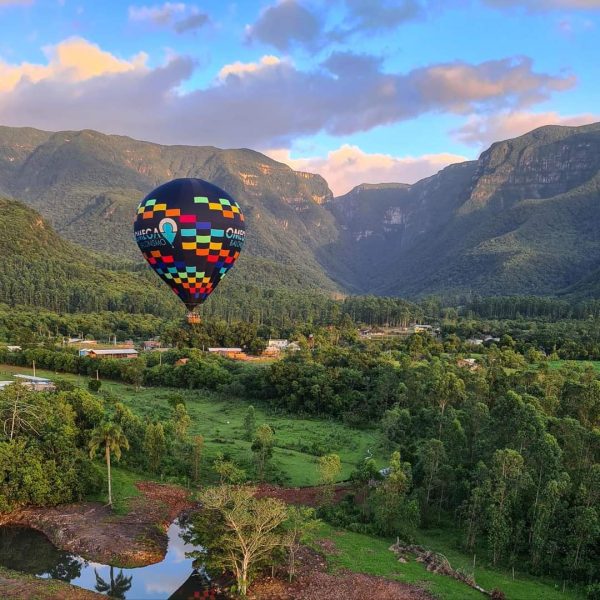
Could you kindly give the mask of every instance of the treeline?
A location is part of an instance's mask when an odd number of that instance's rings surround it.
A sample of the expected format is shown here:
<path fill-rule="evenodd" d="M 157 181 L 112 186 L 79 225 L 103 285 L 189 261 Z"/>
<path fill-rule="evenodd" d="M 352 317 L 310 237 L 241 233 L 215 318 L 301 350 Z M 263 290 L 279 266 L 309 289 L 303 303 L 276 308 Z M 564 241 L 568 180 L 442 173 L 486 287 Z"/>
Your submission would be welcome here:
<path fill-rule="evenodd" d="M 577 320 L 564 320 L 552 321 L 527 319 L 511 320 L 463 318 L 444 320 L 442 330 L 445 337 L 456 335 L 463 340 L 489 335 L 503 339 L 503 345 L 510 345 L 525 354 L 531 348 L 541 351 L 555 359 L 580 360 L 600 360 L 600 319 L 592 318 Z M 464 349 L 474 350 L 464 345 Z"/>
<path fill-rule="evenodd" d="M 337 419 L 356 427 L 378 427 L 390 456 L 390 469 L 383 479 L 368 456 L 356 466 L 354 498 L 324 513 L 332 522 L 360 531 L 411 537 L 410 521 L 425 527 L 440 522 L 450 523 L 461 531 L 464 548 L 499 565 L 519 565 L 537 573 L 590 584 L 599 578 L 600 439 L 597 430 L 600 419 L 600 378 L 591 365 L 567 363 L 556 370 L 548 367 L 544 355 L 530 346 L 525 356 L 506 335 L 499 345 L 481 349 L 475 366 L 462 362 L 464 347 L 458 338 L 449 335 L 443 342 L 423 333 L 378 344 L 359 341 L 350 327 L 343 332 L 324 330 L 314 344 L 269 365 L 244 364 L 188 349 L 149 354 L 140 360 L 94 360 L 71 352 L 37 348 L 0 355 L 0 361 L 55 369 L 110 378 L 136 385 L 158 385 L 184 389 L 207 388 L 230 397 L 243 397 L 277 410 Z M 122 408 L 113 411 L 119 425 L 136 446 L 127 459 L 133 468 L 154 468 L 147 463 L 152 443 L 160 450 L 161 469 L 178 474 L 185 465 L 177 456 L 191 456 L 192 448 L 167 442 L 175 426 L 144 423 Z M 177 363 L 181 356 L 189 358 L 185 364 Z"/>
<path fill-rule="evenodd" d="M 465 550 L 488 557 L 492 564 L 526 566 L 531 572 L 589 583 L 599 577 L 600 517 L 598 510 L 600 495 L 600 442 L 597 431 L 600 415 L 600 379 L 592 367 L 568 364 L 557 371 L 528 363 L 524 356 L 509 347 L 489 349 L 474 370 L 459 365 L 457 354 L 448 355 L 449 346 L 428 338 L 414 337 L 385 354 L 364 349 L 336 348 L 292 356 L 244 380 L 246 394 L 260 395 L 264 402 L 296 413 L 307 413 L 338 418 L 358 427 L 378 422 L 392 456 L 389 472 L 375 488 L 367 483 L 382 478 L 374 467 L 362 462 L 357 466 L 355 500 L 328 511 L 334 523 L 362 531 L 409 536 L 416 506 L 422 526 L 449 520 L 462 531 Z M 380 488 L 387 491 L 382 499 Z"/>
<path fill-rule="evenodd" d="M 203 321 L 208 327 L 217 328 L 221 322 L 227 325 L 249 323 L 260 330 L 259 335 L 265 338 L 287 336 L 294 331 L 308 327 L 345 326 L 349 323 L 398 326 L 421 320 L 422 316 L 420 307 L 400 299 L 369 296 L 336 300 L 317 293 L 295 293 L 285 290 L 263 290 L 252 288 L 240 290 L 232 298 L 219 288 L 199 311 Z M 39 300 L 38 308 L 19 305 L 15 302 L 0 304 L 0 339 L 16 344 L 41 342 L 82 335 L 91 339 L 106 340 L 115 336 L 121 341 L 127 339 L 146 339 L 168 332 L 167 338 L 178 328 L 184 333 L 183 320 L 184 310 L 176 299 L 168 309 L 149 300 L 157 296 L 157 291 L 151 286 L 146 299 L 138 297 L 139 305 L 128 301 L 134 296 L 122 296 L 120 301 L 105 305 L 99 295 L 94 301 L 97 308 L 84 306 L 82 311 L 47 310 L 46 303 L 34 295 L 29 299 L 33 305 Z M 77 297 L 92 299 L 89 290 L 82 291 Z M 52 294 L 52 286 L 43 293 Z M 75 294 L 77 289 L 71 289 L 70 293 Z"/>
<path fill-rule="evenodd" d="M 475 316 L 490 319 L 536 319 L 540 318 L 549 320 L 578 319 L 596 318 L 600 316 L 600 300 L 591 299 L 579 302 L 572 302 L 554 298 L 530 296 L 506 296 L 504 297 L 474 297 L 464 305 L 461 312 L 466 316 Z"/>

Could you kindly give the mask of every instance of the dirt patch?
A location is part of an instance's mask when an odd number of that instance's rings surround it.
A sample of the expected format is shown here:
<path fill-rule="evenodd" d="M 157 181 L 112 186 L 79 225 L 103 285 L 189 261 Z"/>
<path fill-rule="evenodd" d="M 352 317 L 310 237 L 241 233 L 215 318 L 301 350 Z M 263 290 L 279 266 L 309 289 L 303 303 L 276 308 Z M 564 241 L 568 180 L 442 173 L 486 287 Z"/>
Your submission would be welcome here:
<path fill-rule="evenodd" d="M 1 597 L 6 599 L 31 600 L 98 600 L 102 598 L 106 599 L 106 596 L 77 587 L 73 586 L 61 581 L 52 581 L 39 579 L 34 576 L 26 575 L 19 573 L 0 567 L 0 591 Z"/>
<path fill-rule="evenodd" d="M 310 506 L 314 507 L 319 505 L 323 492 L 322 486 L 288 488 L 265 484 L 260 484 L 257 489 L 257 497 L 270 497 L 282 500 L 287 503 Z M 339 502 L 351 489 L 350 484 L 340 484 L 335 487 L 333 501 L 335 503 Z"/>
<path fill-rule="evenodd" d="M 43 532 L 58 548 L 81 556 L 89 560 L 122 567 L 136 567 L 161 562 L 166 551 L 168 540 L 166 533 L 169 524 L 183 511 L 194 507 L 189 492 L 181 487 L 150 482 L 137 482 L 137 486 L 142 495 L 132 500 L 130 513 L 123 516 L 116 516 L 110 508 L 99 503 L 87 502 L 68 504 L 50 508 L 26 508 L 0 518 L 0 524 L 12 524 L 28 526 Z"/>
<path fill-rule="evenodd" d="M 250 598 L 259 600 L 433 600 L 433 597 L 421 588 L 375 576 L 355 573 L 344 570 L 334 574 L 327 572 L 327 565 L 324 558 L 308 548 L 302 547 L 298 557 L 298 576 L 291 585 L 282 578 L 275 579 L 268 577 L 254 583 L 250 591 Z"/>

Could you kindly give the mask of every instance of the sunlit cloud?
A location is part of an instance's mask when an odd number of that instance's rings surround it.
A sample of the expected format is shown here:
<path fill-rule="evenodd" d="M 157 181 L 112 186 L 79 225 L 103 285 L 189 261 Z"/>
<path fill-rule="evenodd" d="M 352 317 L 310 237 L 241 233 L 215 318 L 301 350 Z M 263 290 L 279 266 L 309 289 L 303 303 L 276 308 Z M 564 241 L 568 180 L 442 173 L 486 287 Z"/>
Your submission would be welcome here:
<path fill-rule="evenodd" d="M 514 112 L 503 112 L 488 116 L 475 116 L 469 117 L 464 125 L 452 131 L 452 135 L 461 142 L 482 148 L 489 146 L 493 142 L 507 139 L 522 135 L 541 126 L 551 125 L 577 126 L 600 121 L 600 113 L 596 114 L 590 113 L 563 116 L 556 112 L 548 112 L 536 113 L 525 111 L 518 111 Z"/>
<path fill-rule="evenodd" d="M 144 53 L 139 53 L 129 60 L 121 59 L 82 38 L 73 37 L 66 40 L 56 45 L 43 48 L 48 61 L 46 65 L 41 64 L 23 63 L 15 65 L 0 61 L 0 93 L 13 91 L 19 83 L 24 82 L 35 84 L 44 80 L 74 82 L 81 82 L 97 77 L 143 69 L 148 56 Z"/>
<path fill-rule="evenodd" d="M 337 196 L 346 193 L 354 187 L 365 182 L 374 183 L 413 183 L 423 178 L 434 174 L 447 165 L 468 160 L 463 156 L 446 153 L 401 157 L 378 153 L 367 153 L 355 145 L 345 144 L 323 156 L 304 158 L 292 158 L 289 150 L 281 149 L 266 151 L 271 158 L 287 164 L 296 170 L 318 173 L 325 178 L 333 192 Z"/>
<path fill-rule="evenodd" d="M 568 75 L 557 75 L 536 71 L 531 60 L 525 57 L 508 58 L 473 64 L 460 61 L 438 64 L 397 73 L 385 72 L 378 57 L 337 52 L 309 71 L 300 69 L 291 61 L 268 54 L 256 62 L 224 64 L 215 79 L 204 87 L 189 90 L 186 85 L 195 71 L 195 60 L 169 52 L 163 64 L 152 68 L 144 51 L 126 59 L 115 55 L 82 38 L 71 38 L 45 49 L 47 60 L 44 64 L 0 62 L 0 121 L 7 125 L 36 127 L 53 130 L 90 128 L 166 143 L 206 144 L 224 147 L 286 148 L 298 137 L 325 133 L 340 137 L 412 119 L 428 113 L 439 113 L 484 115 L 500 111 L 521 111 L 575 85 L 575 77 Z"/>

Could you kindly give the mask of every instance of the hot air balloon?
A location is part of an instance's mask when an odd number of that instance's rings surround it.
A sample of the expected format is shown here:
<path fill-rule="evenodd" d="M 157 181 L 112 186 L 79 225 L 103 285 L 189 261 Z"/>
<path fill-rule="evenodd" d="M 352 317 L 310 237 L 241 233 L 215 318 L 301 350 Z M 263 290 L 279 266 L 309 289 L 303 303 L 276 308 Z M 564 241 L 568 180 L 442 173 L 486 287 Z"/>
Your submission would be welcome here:
<path fill-rule="evenodd" d="M 206 300 L 238 258 L 245 240 L 244 216 L 238 203 L 222 189 L 201 179 L 183 178 L 165 183 L 148 194 L 138 205 L 134 228 L 135 240 L 147 262 L 163 281 L 169 285 L 188 309 L 188 322 L 199 323 L 199 316 L 192 311 Z"/>

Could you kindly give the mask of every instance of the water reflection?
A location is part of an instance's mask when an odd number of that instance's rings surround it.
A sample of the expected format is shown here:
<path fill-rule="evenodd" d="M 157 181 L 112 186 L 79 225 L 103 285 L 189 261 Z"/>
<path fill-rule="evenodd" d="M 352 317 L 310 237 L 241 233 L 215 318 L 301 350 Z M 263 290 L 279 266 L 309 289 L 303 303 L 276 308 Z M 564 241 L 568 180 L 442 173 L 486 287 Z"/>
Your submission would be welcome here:
<path fill-rule="evenodd" d="M 168 598 L 179 599 L 199 597 L 219 599 L 227 597 L 214 589 L 209 576 L 204 569 L 193 569 L 192 559 L 186 558 L 185 553 L 194 550 L 194 546 L 181 539 L 186 526 L 175 521 L 168 529 L 169 543 L 165 558 L 161 563 L 133 569 L 122 569 L 107 565 L 86 561 L 80 557 L 57 549 L 44 534 L 29 528 L 9 526 L 0 527 L 0 564 L 11 569 L 46 578 L 58 579 L 122 600 L 164 600 Z"/>
<path fill-rule="evenodd" d="M 126 592 L 131 589 L 133 576 L 125 577 L 122 568 L 115 578 L 114 575 L 114 567 L 110 565 L 110 578 L 109 582 L 105 581 L 98 573 L 96 568 L 94 572 L 96 579 L 95 589 L 99 592 L 115 598 L 119 600 L 124 600 L 126 597 Z"/>

